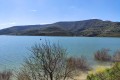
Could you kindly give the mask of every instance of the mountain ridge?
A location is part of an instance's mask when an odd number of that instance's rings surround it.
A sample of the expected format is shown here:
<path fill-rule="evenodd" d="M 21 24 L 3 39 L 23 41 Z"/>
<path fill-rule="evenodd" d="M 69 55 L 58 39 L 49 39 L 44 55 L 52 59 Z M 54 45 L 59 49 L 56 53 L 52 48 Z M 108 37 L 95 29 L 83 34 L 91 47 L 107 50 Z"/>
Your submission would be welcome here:
<path fill-rule="evenodd" d="M 35 35 L 40 36 L 88 36 L 92 37 L 99 36 L 105 37 L 103 36 L 110 37 L 120 37 L 120 22 L 105 21 L 98 19 L 88 19 L 90 20 L 74 21 L 66 21 L 58 22 L 50 24 L 40 25 L 30 25 L 20 26 L 16 26 L 0 30 L 0 35 L 32 35 L 37 36 Z"/>

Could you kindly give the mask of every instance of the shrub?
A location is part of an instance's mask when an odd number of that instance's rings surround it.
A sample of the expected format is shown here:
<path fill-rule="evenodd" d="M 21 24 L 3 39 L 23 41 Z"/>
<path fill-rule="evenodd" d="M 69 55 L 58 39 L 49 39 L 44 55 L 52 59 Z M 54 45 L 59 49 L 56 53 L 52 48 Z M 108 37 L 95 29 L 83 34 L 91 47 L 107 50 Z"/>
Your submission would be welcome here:
<path fill-rule="evenodd" d="M 29 74 L 27 72 L 23 71 L 22 71 L 18 73 L 16 77 L 17 79 L 18 80 L 31 80 Z"/>
<path fill-rule="evenodd" d="M 110 56 L 108 52 L 110 51 L 107 49 L 100 49 L 102 50 L 98 50 L 94 55 L 95 60 L 100 61 L 111 61 L 111 54 Z"/>
<path fill-rule="evenodd" d="M 87 80 L 120 80 L 120 63 L 115 63 L 113 67 L 109 69 L 104 70 L 103 72 L 94 74 L 90 74 L 87 76 Z"/>
<path fill-rule="evenodd" d="M 68 62 L 70 66 L 74 68 L 82 71 L 86 71 L 90 70 L 90 67 L 86 58 L 87 57 L 82 56 L 78 58 L 72 57 L 68 58 L 67 61 Z"/>
<path fill-rule="evenodd" d="M 113 56 L 113 62 L 120 62 L 120 50 L 118 50 L 118 52 L 117 50 Z"/>
<path fill-rule="evenodd" d="M 4 72 L 0 72 L 0 80 L 10 80 L 12 75 L 12 72 L 10 71 L 2 71 Z"/>

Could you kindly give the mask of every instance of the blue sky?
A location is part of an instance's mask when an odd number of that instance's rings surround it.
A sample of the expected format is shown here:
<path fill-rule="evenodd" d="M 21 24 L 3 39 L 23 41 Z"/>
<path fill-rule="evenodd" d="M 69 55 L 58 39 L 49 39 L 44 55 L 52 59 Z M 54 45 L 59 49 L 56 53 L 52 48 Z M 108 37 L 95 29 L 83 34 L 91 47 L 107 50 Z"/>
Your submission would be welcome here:
<path fill-rule="evenodd" d="M 0 29 L 13 26 L 16 25 L 28 25 L 41 24 L 52 23 L 60 21 L 74 21 L 90 19 L 98 19 L 107 20 L 116 21 L 120 21 L 120 0 L 0 0 Z"/>

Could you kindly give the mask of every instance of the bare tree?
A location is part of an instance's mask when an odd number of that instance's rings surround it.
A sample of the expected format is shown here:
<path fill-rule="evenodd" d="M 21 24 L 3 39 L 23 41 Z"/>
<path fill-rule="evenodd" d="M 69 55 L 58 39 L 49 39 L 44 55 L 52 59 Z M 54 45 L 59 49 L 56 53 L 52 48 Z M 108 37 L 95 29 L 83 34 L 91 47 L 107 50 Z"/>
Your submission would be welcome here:
<path fill-rule="evenodd" d="M 111 61 L 111 55 L 107 52 L 109 52 L 109 49 L 100 49 L 102 50 L 98 50 L 94 55 L 95 60 L 102 61 Z"/>
<path fill-rule="evenodd" d="M 0 72 L 0 80 L 10 80 L 12 75 L 12 72 L 10 71 L 2 71 L 4 72 Z"/>
<path fill-rule="evenodd" d="M 43 44 L 36 44 L 32 47 L 30 51 L 32 52 L 31 56 L 25 60 L 24 68 L 22 70 L 19 75 L 21 74 L 22 75 L 26 75 L 27 80 L 67 80 L 74 79 L 73 77 L 78 73 L 75 73 L 76 68 L 73 61 L 72 63 L 69 58 L 69 60 L 67 59 L 67 55 L 66 50 L 59 46 L 59 44 L 55 45 L 57 44 L 52 44 L 49 42 L 47 42 Z M 17 79 L 20 80 L 20 79 L 21 78 Z M 21 77 L 20 75 L 19 77 Z"/>
<path fill-rule="evenodd" d="M 113 62 L 120 62 L 120 50 L 117 50 L 113 56 Z"/>
<path fill-rule="evenodd" d="M 73 69 L 76 69 L 77 71 L 81 70 L 82 71 L 87 71 L 91 69 L 89 64 L 88 63 L 88 62 L 85 56 L 81 56 L 76 58 L 75 57 L 71 57 L 67 59 L 70 66 L 71 65 L 70 67 Z"/>

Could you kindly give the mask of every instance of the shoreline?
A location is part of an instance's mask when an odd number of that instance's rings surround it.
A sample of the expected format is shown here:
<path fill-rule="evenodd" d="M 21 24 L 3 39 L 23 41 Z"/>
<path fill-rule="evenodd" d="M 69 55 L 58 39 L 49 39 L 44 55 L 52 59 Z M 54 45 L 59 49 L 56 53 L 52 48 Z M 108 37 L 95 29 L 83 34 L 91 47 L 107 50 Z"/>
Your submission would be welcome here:
<path fill-rule="evenodd" d="M 99 65 L 94 65 L 92 68 L 92 70 L 85 72 L 81 72 L 80 75 L 75 77 L 76 80 L 86 80 L 88 74 L 95 74 L 97 72 L 103 71 L 108 68 L 111 68 L 112 66 L 113 65 L 109 65 L 97 64 Z"/>
<path fill-rule="evenodd" d="M 120 38 L 120 36 L 54 36 L 50 35 L 52 36 L 46 35 L 11 35 L 7 34 L 9 35 L 0 35 L 1 36 L 30 36 L 31 37 L 35 36 L 40 37 L 79 37 L 92 38 Z"/>

